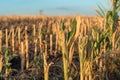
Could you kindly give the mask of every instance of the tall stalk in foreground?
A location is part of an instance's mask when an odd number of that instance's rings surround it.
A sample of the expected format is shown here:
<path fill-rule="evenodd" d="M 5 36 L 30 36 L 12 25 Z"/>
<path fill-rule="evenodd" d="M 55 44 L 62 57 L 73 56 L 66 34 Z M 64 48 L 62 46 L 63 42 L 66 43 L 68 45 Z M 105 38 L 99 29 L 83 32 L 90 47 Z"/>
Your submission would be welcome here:
<path fill-rule="evenodd" d="M 68 59 L 67 61 L 68 57 L 68 53 L 67 48 L 65 44 L 65 36 L 63 31 L 59 31 L 58 33 L 59 39 L 59 43 L 62 49 L 62 54 L 63 62 L 63 66 L 64 70 L 63 68 L 64 72 L 64 80 L 68 80 Z"/>
<path fill-rule="evenodd" d="M 47 60 L 47 46 L 46 41 L 44 45 L 45 45 L 45 50 L 43 54 L 43 59 L 44 63 L 43 67 L 44 65 L 44 80 L 49 80 L 49 70 L 50 66 L 54 63 L 52 62 L 51 61 L 48 65 Z"/>
<path fill-rule="evenodd" d="M 113 33 L 114 35 L 115 30 L 117 29 L 118 23 L 118 18 L 119 18 L 118 14 L 120 10 L 120 0 L 110 0 L 112 5 L 112 8 L 107 10 L 107 11 L 103 9 L 103 6 L 99 6 L 98 4 L 98 9 L 96 9 L 97 14 L 105 19 L 106 19 L 106 27 L 105 28 L 110 32 L 108 33 L 112 33 L 111 35 L 111 37 Z"/>
<path fill-rule="evenodd" d="M 111 52 L 111 55 L 112 53 L 111 49 L 112 51 L 113 49 L 113 51 L 117 49 L 118 48 L 120 48 L 115 46 L 116 45 L 120 45 L 119 41 L 120 41 L 119 37 L 120 38 L 118 35 L 120 35 L 116 33 L 118 32 L 119 34 L 118 25 L 118 17 L 119 19 L 118 13 L 120 10 L 120 0 L 110 0 L 112 5 L 111 8 L 112 9 L 107 10 L 103 10 L 103 6 L 99 6 L 98 4 L 98 9 L 96 11 L 98 14 L 100 16 L 106 20 L 105 25 L 105 27 L 101 35 L 102 35 L 101 38 L 101 40 L 99 44 L 96 45 L 102 45 L 102 44 L 104 45 L 104 49 L 105 49 L 104 53 L 106 53 L 106 51 L 107 51 Z M 101 62 L 105 61 L 103 62 L 107 61 L 107 63 L 104 65 L 106 69 L 104 72 L 103 78 L 104 77 L 105 79 L 109 79 L 110 78 L 109 75 L 113 72 L 113 74 L 115 73 L 119 74 L 115 71 L 110 71 L 113 69 L 114 69 L 114 64 L 116 63 L 112 63 L 112 64 L 111 66 L 108 62 L 107 60 L 110 60 L 110 56 L 107 54 L 103 54 L 106 55 L 107 55 L 108 58 L 102 58 Z M 103 66 L 102 64 L 101 69 Z M 110 70 L 110 65 L 111 67 L 111 68 Z M 107 73 L 110 72 L 111 72 L 111 73 Z M 116 56 L 115 58 L 117 58 Z M 110 62 L 112 62 L 111 60 Z"/>
<path fill-rule="evenodd" d="M 114 50 L 119 50 L 119 46 L 117 45 L 120 45 L 119 40 L 120 42 L 120 37 L 118 33 L 119 33 L 118 21 L 119 15 L 118 17 L 118 13 L 120 10 L 120 0 L 110 0 L 112 7 L 111 5 L 111 9 L 106 10 L 102 9 L 105 7 L 98 5 L 98 9 L 96 9 L 96 11 L 100 17 L 101 15 L 102 19 L 103 17 L 105 21 L 105 26 L 103 31 L 101 35 L 102 35 L 101 38 L 100 42 L 97 44 L 99 46 L 103 44 L 104 46 L 104 50 L 105 48 L 104 53 L 107 51 Z M 98 32 L 97 32 L 97 33 L 101 34 Z"/>
<path fill-rule="evenodd" d="M 88 36 L 82 36 L 82 33 L 79 38 L 78 45 L 79 58 L 80 64 L 80 80 L 92 80 L 92 59 L 91 61 L 89 57 L 88 59 L 86 54 L 85 53 L 86 48 L 85 50 L 86 46 L 89 46 L 87 45 L 88 41 Z"/>
<path fill-rule="evenodd" d="M 69 76 L 68 74 L 69 72 L 70 66 L 72 62 L 73 55 L 74 51 L 74 46 L 75 42 L 77 39 L 79 34 L 80 22 L 80 16 L 76 17 L 76 19 L 74 19 L 71 25 L 71 30 L 67 32 L 65 31 L 66 27 L 63 22 L 62 27 L 62 29 L 60 30 L 58 30 L 58 34 L 59 44 L 62 50 L 63 65 L 64 71 L 64 79 L 67 80 L 68 80 Z"/>
<path fill-rule="evenodd" d="M 105 26 L 102 27 L 104 27 L 101 33 L 98 29 L 97 32 L 94 28 L 94 30 L 97 34 L 101 34 L 99 36 L 99 38 L 96 42 L 94 39 L 95 43 L 94 41 L 95 45 L 94 43 L 95 49 L 96 50 L 100 50 L 100 49 L 103 45 L 104 49 L 103 53 L 106 53 L 106 51 L 114 50 L 120 47 L 114 46 L 116 45 L 120 45 L 118 42 L 120 40 L 118 35 L 117 32 L 119 33 L 119 31 L 117 27 L 118 25 L 118 16 L 119 18 L 118 13 L 120 10 L 120 0 L 110 0 L 112 5 L 111 8 L 112 9 L 104 10 L 106 9 L 102 6 L 98 5 L 98 9 L 96 9 L 97 14 L 103 18 L 105 22 L 104 21 Z"/>

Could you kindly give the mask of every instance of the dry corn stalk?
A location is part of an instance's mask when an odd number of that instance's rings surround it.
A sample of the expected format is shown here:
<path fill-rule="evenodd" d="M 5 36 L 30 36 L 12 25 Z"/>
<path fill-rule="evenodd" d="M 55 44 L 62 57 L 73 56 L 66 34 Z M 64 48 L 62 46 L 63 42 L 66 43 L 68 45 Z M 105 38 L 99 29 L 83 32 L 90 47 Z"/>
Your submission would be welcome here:
<path fill-rule="evenodd" d="M 86 25 L 84 23 L 84 35 L 88 34 L 87 33 L 86 30 L 87 32 L 86 28 Z"/>
<path fill-rule="evenodd" d="M 14 28 L 12 26 L 11 30 L 12 34 L 12 52 L 14 52 Z"/>
<path fill-rule="evenodd" d="M 33 35 L 35 41 L 36 32 L 36 29 L 34 24 L 33 27 Z"/>
<path fill-rule="evenodd" d="M 3 63 L 2 59 L 4 58 L 2 57 L 0 57 L 0 74 L 2 71 Z"/>
<path fill-rule="evenodd" d="M 29 65 L 29 59 L 28 48 L 29 44 L 28 46 L 28 40 L 27 29 L 27 25 L 25 28 L 25 54 L 26 58 L 25 56 L 26 60 L 26 69 L 28 69 Z"/>
<path fill-rule="evenodd" d="M 117 33 L 117 31 L 115 31 L 112 35 L 111 39 L 112 37 L 112 42 L 111 40 L 112 44 L 112 50 L 115 50 L 115 37 Z"/>
<path fill-rule="evenodd" d="M 63 61 L 64 75 L 64 80 L 68 80 L 68 53 L 65 41 L 65 36 L 63 31 L 58 31 L 58 38 L 59 44 L 62 49 L 62 55 Z"/>
<path fill-rule="evenodd" d="M 40 53 L 42 53 L 43 52 L 42 47 L 42 35 L 39 35 L 38 37 L 39 43 Z"/>
<path fill-rule="evenodd" d="M 49 74 L 48 76 L 50 66 L 54 63 L 52 62 L 48 64 L 47 61 L 47 44 L 45 42 L 44 46 L 45 44 L 45 50 L 43 54 L 44 66 L 44 80 L 48 80 L 49 76 L 48 78 Z"/>
<path fill-rule="evenodd" d="M 38 31 L 38 35 L 39 45 L 40 51 L 42 54 L 42 45 L 41 47 L 42 43 L 42 35 L 41 31 L 42 27 L 42 24 L 39 23 Z"/>
<path fill-rule="evenodd" d="M 59 44 L 59 37 L 58 33 L 56 33 L 56 50 L 59 51 L 61 50 L 60 46 L 61 47 Z M 60 25 L 61 24 L 57 23 L 57 29 L 56 27 L 57 31 L 56 32 L 59 32 L 60 30 Z"/>
<path fill-rule="evenodd" d="M 25 43 L 21 42 L 21 49 L 20 53 L 21 61 L 21 67 L 22 73 L 24 71 L 25 63 L 25 56 L 24 49 L 24 45 L 23 44 Z"/>
<path fill-rule="evenodd" d="M 85 48 L 86 44 L 87 46 L 87 40 L 88 42 L 87 38 L 89 37 L 85 36 L 81 36 L 80 34 L 78 44 L 78 48 L 80 63 L 80 80 L 92 80 L 92 73 L 91 75 L 92 68 L 92 64 L 91 60 L 89 60 L 85 57 L 88 56 L 84 54 Z"/>
<path fill-rule="evenodd" d="M 7 50 L 8 48 L 8 30 L 6 28 L 5 33 L 6 37 L 6 41 L 4 42 L 6 42 L 6 46 L 5 46 Z M 6 77 L 8 74 L 8 69 L 6 67 L 5 72 Z M 7 58 L 7 54 L 5 54 L 5 58 Z M 5 60 L 5 63 L 7 63 L 9 62 Z M 8 51 L 5 52 L 8 53 Z"/>
<path fill-rule="evenodd" d="M 75 33 L 72 38 L 71 36 L 71 40 L 70 38 L 68 42 L 67 41 L 67 45 L 68 47 L 70 43 L 71 45 L 69 51 L 69 64 L 71 64 L 74 51 L 74 47 L 75 41 L 76 41 L 78 37 L 80 32 L 80 28 L 81 20 L 80 16 L 77 16 L 76 18 L 77 22 L 77 26 L 76 27 L 75 25 L 76 29 Z"/>
<path fill-rule="evenodd" d="M 55 35 L 56 38 L 55 47 L 56 51 L 58 48 L 58 35 L 56 33 L 56 37 Z"/>
<path fill-rule="evenodd" d="M 6 48 L 8 48 L 8 30 L 6 28 L 5 32 L 6 38 Z"/>
<path fill-rule="evenodd" d="M 41 35 L 41 33 L 43 22 L 41 25 L 39 22 L 39 26 L 38 30 Z"/>
<path fill-rule="evenodd" d="M 53 45 L 52 40 L 52 34 L 50 34 L 50 53 L 52 56 L 52 43 Z"/>
<path fill-rule="evenodd" d="M 0 30 L 0 52 L 2 52 L 2 30 Z"/>
<path fill-rule="evenodd" d="M 56 24 L 54 24 L 56 23 L 52 24 L 52 31 L 54 35 L 56 32 Z"/>
<path fill-rule="evenodd" d="M 48 70 L 47 65 L 48 67 L 47 63 L 46 58 L 47 60 L 46 56 L 47 58 L 47 44 L 45 44 L 45 51 L 43 55 L 44 63 L 44 80 L 48 80 Z"/>
<path fill-rule="evenodd" d="M 18 27 L 18 43 L 20 46 L 21 38 L 21 29 L 22 28 Z"/>
<path fill-rule="evenodd" d="M 34 42 L 34 61 L 36 59 L 37 53 L 37 39 L 35 39 Z"/>

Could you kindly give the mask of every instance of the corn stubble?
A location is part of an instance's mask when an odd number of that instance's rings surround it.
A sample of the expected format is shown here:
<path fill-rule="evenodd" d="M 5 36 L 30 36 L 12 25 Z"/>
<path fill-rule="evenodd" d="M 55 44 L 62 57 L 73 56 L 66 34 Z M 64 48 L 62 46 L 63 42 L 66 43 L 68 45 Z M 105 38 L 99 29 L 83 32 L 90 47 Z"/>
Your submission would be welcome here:
<path fill-rule="evenodd" d="M 43 20 L 38 24 L 32 24 L 32 26 L 19 27 L 15 28 L 14 25 L 10 28 L 10 31 L 7 27 L 6 29 L 0 30 L 0 50 L 1 54 L 0 61 L 0 69 L 1 75 L 7 77 L 12 70 L 8 61 L 11 55 L 20 55 L 21 59 L 21 69 L 20 73 L 25 73 L 21 76 L 24 80 L 26 76 L 29 79 L 37 79 L 52 80 L 54 79 L 50 77 L 52 73 L 52 75 L 57 75 L 50 72 L 49 72 L 52 67 L 55 66 L 59 66 L 63 71 L 64 76 L 62 75 L 58 75 L 57 77 L 53 76 L 52 77 L 57 80 L 61 79 L 68 80 L 94 80 L 115 79 L 119 80 L 120 72 L 120 57 L 120 29 L 118 24 L 118 26 L 112 34 L 110 30 L 112 28 L 106 28 L 106 18 L 96 17 L 85 17 L 81 16 L 71 17 L 58 17 L 60 18 L 52 17 L 47 17 L 43 16 L 39 19 Z M 26 71 L 30 71 L 31 75 L 25 72 Z M 25 17 L 22 17 L 23 23 L 24 25 L 24 21 Z M 9 18 L 11 17 L 6 17 L 6 22 Z M 33 17 L 32 19 L 37 19 L 37 17 Z M 61 64 L 56 61 L 60 60 Z M 62 57 L 56 57 L 60 55 L 62 55 Z M 20 18 L 18 17 L 17 16 L 16 20 Z M 16 79 L 15 76 L 14 78 L 10 78 L 12 79 Z M 75 58 L 76 54 L 78 56 Z M 35 68 L 37 70 L 34 72 Z M 49 20 L 51 21 L 47 21 L 47 19 Z M 19 77 L 20 79 L 20 75 L 18 75 Z M 41 77 L 37 76 L 42 76 L 42 79 Z M 52 55 L 52 60 L 51 58 Z"/>

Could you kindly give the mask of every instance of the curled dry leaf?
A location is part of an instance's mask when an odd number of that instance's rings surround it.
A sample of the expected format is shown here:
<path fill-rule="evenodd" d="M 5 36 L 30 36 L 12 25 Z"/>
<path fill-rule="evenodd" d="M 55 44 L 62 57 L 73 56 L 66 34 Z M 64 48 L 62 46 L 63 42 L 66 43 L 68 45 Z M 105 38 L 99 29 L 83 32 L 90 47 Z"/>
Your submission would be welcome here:
<path fill-rule="evenodd" d="M 0 74 L 2 71 L 3 64 L 2 59 L 4 58 L 0 57 Z"/>

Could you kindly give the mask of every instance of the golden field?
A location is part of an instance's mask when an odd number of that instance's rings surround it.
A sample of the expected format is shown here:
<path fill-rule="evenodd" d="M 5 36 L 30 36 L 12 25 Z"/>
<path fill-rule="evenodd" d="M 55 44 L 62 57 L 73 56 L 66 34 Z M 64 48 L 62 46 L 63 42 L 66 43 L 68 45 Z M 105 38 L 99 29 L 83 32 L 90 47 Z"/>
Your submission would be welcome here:
<path fill-rule="evenodd" d="M 106 20 L 100 17 L 96 16 L 81 16 L 77 15 L 79 16 L 0 16 L 0 45 L 1 59 L 0 57 L 1 62 L 0 65 L 1 79 L 9 79 L 28 80 L 26 79 L 33 80 L 47 80 L 48 76 L 50 80 L 61 80 L 65 79 L 72 80 L 113 80 L 119 80 L 120 78 L 120 24 L 119 20 L 116 28 L 114 32 L 112 33 L 105 27 L 106 23 L 105 25 Z M 20 57 L 20 62 L 15 64 L 18 66 L 13 68 L 14 64 L 11 68 L 11 63 L 9 61 L 14 56 Z M 67 69 L 67 71 L 65 67 L 69 68 Z M 75 34 L 74 32 L 73 30 L 75 30 Z M 64 74 L 68 74 L 68 76 L 66 75 Z"/>

